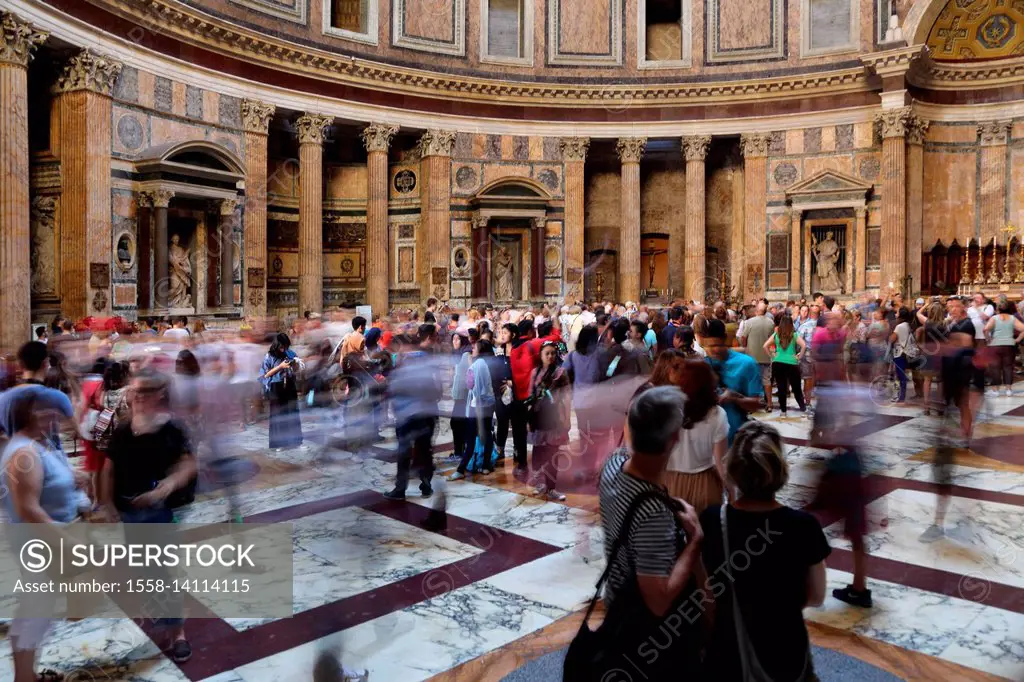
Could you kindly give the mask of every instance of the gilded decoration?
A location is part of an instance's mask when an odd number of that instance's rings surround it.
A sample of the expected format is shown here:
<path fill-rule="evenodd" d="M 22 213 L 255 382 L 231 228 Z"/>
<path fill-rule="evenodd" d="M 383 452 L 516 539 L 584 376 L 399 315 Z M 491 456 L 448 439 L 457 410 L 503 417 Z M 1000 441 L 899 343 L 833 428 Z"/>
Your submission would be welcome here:
<path fill-rule="evenodd" d="M 56 92 L 64 93 L 85 90 L 95 92 L 102 95 L 110 96 L 117 79 L 123 67 L 121 63 L 105 56 L 97 54 L 88 49 L 84 49 L 72 57 L 68 62 L 58 80 L 55 87 Z"/>
<path fill-rule="evenodd" d="M 741 137 L 741 150 L 744 158 L 763 157 L 767 157 L 771 138 L 770 134 L 743 134 Z"/>
<path fill-rule="evenodd" d="M 624 138 L 617 141 L 616 149 L 621 163 L 639 163 L 644 153 L 647 142 L 647 138 Z"/>
<path fill-rule="evenodd" d="M 295 128 L 300 144 L 322 144 L 333 121 L 333 117 L 317 114 L 307 114 L 300 115 L 294 122 Z"/>
<path fill-rule="evenodd" d="M 991 59 L 1024 55 L 1024 0 L 949 0 L 932 27 L 926 43 L 934 60 L 960 60 Z"/>
<path fill-rule="evenodd" d="M 366 127 L 361 134 L 362 139 L 367 152 L 387 152 L 394 135 L 398 133 L 399 127 L 395 125 L 390 125 L 374 123 Z"/>
<path fill-rule="evenodd" d="M 0 63 L 6 63 L 26 67 L 32 58 L 34 50 L 48 38 L 48 33 L 36 30 L 31 24 L 24 22 L 17 16 L 8 12 L 0 12 Z"/>
<path fill-rule="evenodd" d="M 436 156 L 450 156 L 454 147 L 457 133 L 437 130 L 429 130 L 423 134 L 419 141 L 418 146 L 421 157 Z"/>
<path fill-rule="evenodd" d="M 1012 126 L 1012 121 L 993 121 L 983 123 L 978 126 L 978 132 L 982 146 L 994 146 L 1007 144 Z"/>
<path fill-rule="evenodd" d="M 241 105 L 241 110 L 243 129 L 247 132 L 262 134 L 268 134 L 270 122 L 276 110 L 275 106 L 255 100 L 244 100 Z"/>
<path fill-rule="evenodd" d="M 713 138 L 709 135 L 698 135 L 696 136 L 687 136 L 682 138 L 682 147 L 686 161 L 704 161 Z"/>
<path fill-rule="evenodd" d="M 559 139 L 559 145 L 562 155 L 564 161 L 576 161 L 583 162 L 586 158 L 590 143 L 590 139 L 583 137 L 569 137 Z"/>

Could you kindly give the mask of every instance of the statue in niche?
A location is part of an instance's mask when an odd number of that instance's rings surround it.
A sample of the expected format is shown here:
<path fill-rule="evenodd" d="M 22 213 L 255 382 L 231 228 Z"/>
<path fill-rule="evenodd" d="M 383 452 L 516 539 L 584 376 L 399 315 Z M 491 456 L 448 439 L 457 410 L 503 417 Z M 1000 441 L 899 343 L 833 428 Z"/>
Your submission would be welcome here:
<path fill-rule="evenodd" d="M 180 235 L 174 233 L 171 238 L 171 244 L 169 250 L 169 272 L 168 305 L 172 308 L 182 308 L 191 306 L 190 289 L 192 269 L 189 250 L 180 245 Z"/>
<path fill-rule="evenodd" d="M 817 264 L 817 274 L 819 278 L 819 287 L 823 290 L 840 290 L 842 286 L 841 279 L 837 267 L 840 251 L 839 245 L 834 238 L 834 234 L 831 230 L 826 233 L 826 237 L 819 242 L 812 233 L 812 246 L 811 250 Z"/>
<path fill-rule="evenodd" d="M 513 258 L 507 247 L 499 247 L 494 260 L 495 294 L 495 299 L 501 301 L 506 301 L 513 300 L 514 296 L 514 283 L 515 271 Z"/>

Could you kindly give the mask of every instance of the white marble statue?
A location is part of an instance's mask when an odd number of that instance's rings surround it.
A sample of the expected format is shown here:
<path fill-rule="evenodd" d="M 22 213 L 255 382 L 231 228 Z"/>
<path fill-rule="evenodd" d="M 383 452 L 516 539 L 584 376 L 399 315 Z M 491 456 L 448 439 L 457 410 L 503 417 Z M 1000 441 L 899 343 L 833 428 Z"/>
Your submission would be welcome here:
<path fill-rule="evenodd" d="M 817 274 L 819 278 L 819 286 L 822 290 L 829 291 L 840 290 L 842 286 L 841 278 L 837 268 L 840 250 L 838 244 L 834 239 L 833 231 L 828 231 L 824 240 L 819 241 L 812 235 L 812 253 L 817 263 Z"/>
<path fill-rule="evenodd" d="M 512 255 L 506 247 L 499 247 L 493 262 L 494 270 L 495 292 L 494 291 L 495 299 L 499 301 L 509 301 L 514 299 L 514 278 L 516 274 Z"/>
<path fill-rule="evenodd" d="M 190 291 L 192 268 L 190 260 L 190 252 L 180 245 L 180 237 L 177 233 L 171 236 L 168 260 L 169 266 L 168 307 L 173 308 L 182 308 L 191 307 L 191 300 Z"/>

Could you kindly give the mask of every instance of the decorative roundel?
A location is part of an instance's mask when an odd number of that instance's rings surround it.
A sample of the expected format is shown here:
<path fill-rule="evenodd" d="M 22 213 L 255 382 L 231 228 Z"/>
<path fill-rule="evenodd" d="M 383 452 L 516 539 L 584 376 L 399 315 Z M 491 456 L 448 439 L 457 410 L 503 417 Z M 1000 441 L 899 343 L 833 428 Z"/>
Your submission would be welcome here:
<path fill-rule="evenodd" d="M 412 192 L 415 188 L 417 184 L 416 176 L 414 172 L 408 169 L 403 169 L 395 174 L 393 181 L 393 185 L 395 190 L 400 193 L 405 194 Z"/>
<path fill-rule="evenodd" d="M 785 188 L 792 185 L 796 182 L 798 175 L 798 171 L 792 163 L 784 162 L 775 167 L 774 178 L 776 182 L 780 187 Z"/>
<path fill-rule="evenodd" d="M 350 258 L 346 258 L 341 261 L 340 265 L 341 269 L 345 274 L 349 274 L 353 271 L 354 267 L 354 261 Z"/>

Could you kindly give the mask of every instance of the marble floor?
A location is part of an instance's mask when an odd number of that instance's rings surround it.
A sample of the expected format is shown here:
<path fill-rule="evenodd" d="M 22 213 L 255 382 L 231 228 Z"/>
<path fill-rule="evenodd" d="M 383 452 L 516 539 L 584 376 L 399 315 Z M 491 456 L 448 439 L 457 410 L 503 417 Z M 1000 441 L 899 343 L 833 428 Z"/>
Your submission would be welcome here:
<path fill-rule="evenodd" d="M 323 652 L 337 652 L 348 667 L 369 668 L 371 681 L 465 680 L 499 680 L 507 671 L 494 658 L 528 643 L 537 654 L 563 646 L 575 626 L 565 626 L 589 599 L 604 562 L 595 495 L 572 489 L 564 504 L 539 499 L 504 469 L 491 476 L 436 486 L 435 498 L 421 499 L 414 484 L 405 503 L 387 500 L 380 494 L 393 486 L 395 445 L 393 437 L 363 452 L 325 451 L 313 444 L 285 452 L 268 451 L 266 426 L 255 425 L 231 435 L 228 443 L 246 463 L 247 479 L 239 491 L 237 503 L 247 522 L 292 522 L 293 617 L 276 619 L 194 619 L 187 625 L 195 656 L 179 666 L 159 652 L 144 628 L 129 620 L 89 620 L 61 623 L 52 630 L 40 652 L 41 666 L 62 671 L 69 680 L 268 682 L 312 679 L 314 664 Z M 1024 398 L 987 398 L 974 440 L 956 454 L 945 536 L 927 544 L 918 538 L 932 524 L 939 489 L 932 483 L 931 455 L 941 423 L 916 408 L 873 405 L 850 418 L 859 430 L 871 490 L 869 551 L 873 610 L 856 609 L 833 599 L 806 612 L 814 640 L 829 632 L 826 646 L 864 650 L 864 641 L 917 658 L 916 670 L 941 670 L 944 679 L 1024 679 Z M 779 427 L 786 441 L 792 476 L 781 497 L 792 506 L 810 503 L 828 454 L 809 445 L 807 418 L 761 416 Z M 853 560 L 839 522 L 822 516 L 834 552 L 829 559 L 829 587 L 846 585 Z M 230 511 L 223 495 L 210 490 L 181 513 L 183 522 L 204 523 L 227 521 Z M 443 491 L 449 515 L 448 530 L 433 533 L 420 526 Z M 444 418 L 435 437 L 435 459 L 441 471 L 450 470 L 451 433 Z M 0 680 L 12 679 L 9 640 L 0 641 Z M 476 665 L 471 677 L 455 675 Z M 324 423 L 309 416 L 309 429 Z M 906 679 L 927 679 L 907 672 Z"/>

